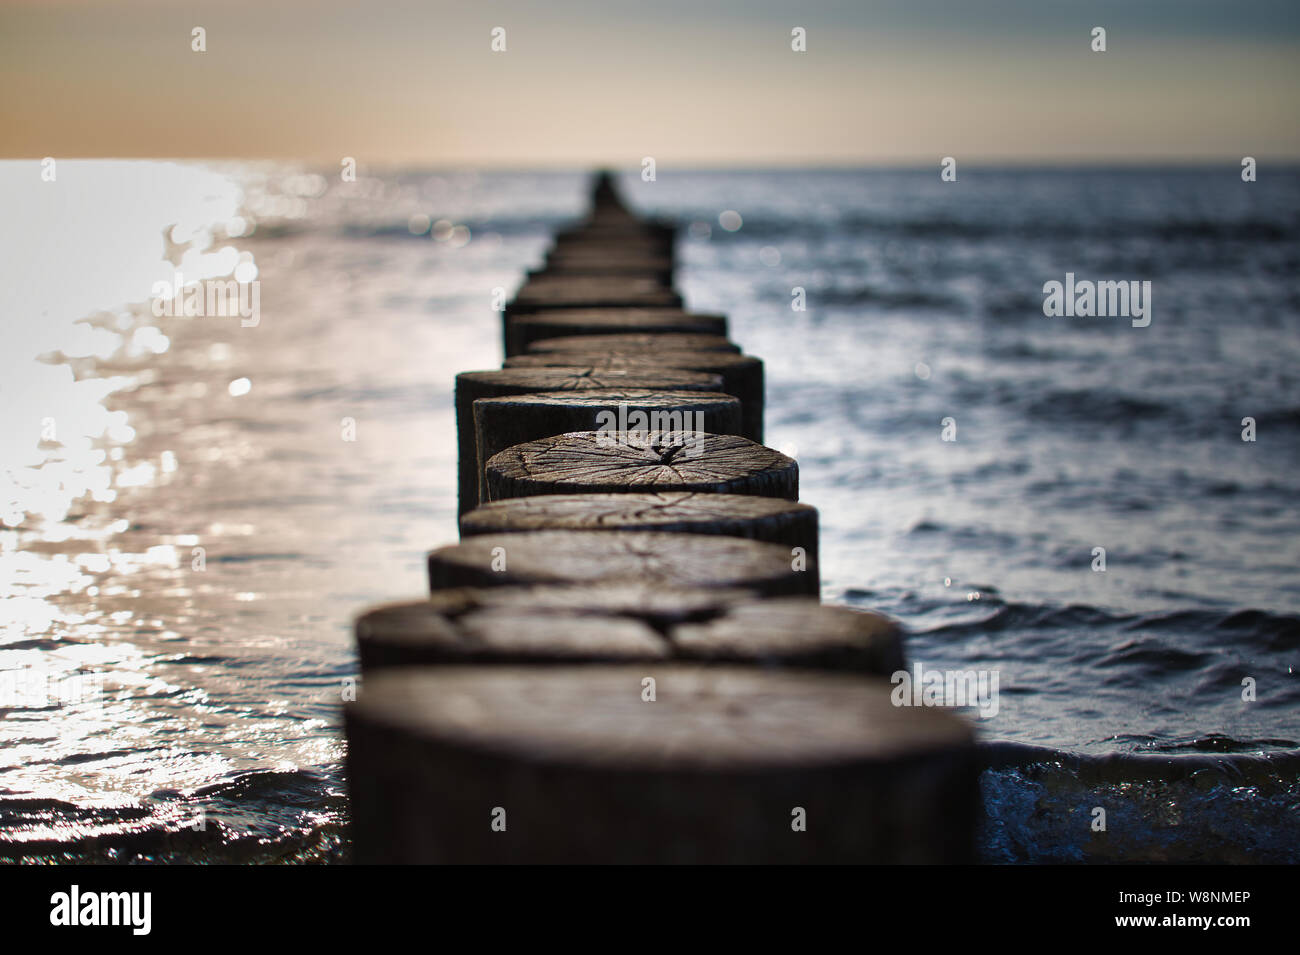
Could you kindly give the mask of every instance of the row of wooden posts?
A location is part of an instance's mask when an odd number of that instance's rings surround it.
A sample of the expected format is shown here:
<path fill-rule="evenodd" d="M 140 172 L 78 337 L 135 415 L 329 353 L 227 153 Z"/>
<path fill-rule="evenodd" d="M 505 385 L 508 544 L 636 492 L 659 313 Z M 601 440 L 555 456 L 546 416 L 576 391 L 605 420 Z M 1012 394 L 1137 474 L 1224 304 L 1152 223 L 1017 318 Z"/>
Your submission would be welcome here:
<path fill-rule="evenodd" d="M 504 368 L 460 373 L 456 380 L 460 541 L 428 554 L 429 597 L 370 608 L 355 621 L 362 678 L 358 700 L 345 705 L 354 859 L 361 863 L 627 862 L 967 862 L 972 858 L 978 775 L 971 726 L 945 710 L 894 706 L 889 676 L 905 666 L 901 632 L 882 615 L 819 603 L 818 511 L 798 501 L 798 465 L 763 442 L 763 364 L 729 341 L 726 316 L 687 312 L 674 286 L 674 228 L 634 216 L 604 173 L 597 178 L 587 219 L 557 235 L 543 268 L 531 273 L 503 315 Z"/>

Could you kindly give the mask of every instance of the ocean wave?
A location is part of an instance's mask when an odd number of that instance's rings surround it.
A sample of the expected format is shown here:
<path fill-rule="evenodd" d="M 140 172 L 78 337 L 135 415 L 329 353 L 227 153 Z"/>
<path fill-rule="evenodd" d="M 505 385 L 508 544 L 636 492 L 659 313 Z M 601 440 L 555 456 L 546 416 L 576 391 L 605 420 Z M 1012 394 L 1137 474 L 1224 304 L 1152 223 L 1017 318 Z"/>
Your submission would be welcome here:
<path fill-rule="evenodd" d="M 1084 604 L 1057 605 L 1004 602 L 994 595 L 985 593 L 975 618 L 943 623 L 913 632 L 930 636 L 955 637 L 977 632 L 993 632 L 1012 629 L 1071 630 L 1083 627 L 1121 631 L 1140 631 L 1151 634 L 1196 634 L 1230 637 L 1235 641 L 1256 644 L 1261 651 L 1300 650 L 1300 616 L 1253 609 L 1215 610 L 1201 609 L 1139 613 L 1118 612 Z"/>
<path fill-rule="evenodd" d="M 113 805 L 80 806 L 67 800 L 33 799 L 0 790 L 0 861 L 27 863 L 119 864 L 124 863 L 330 863 L 347 861 L 346 799 L 338 765 L 316 770 L 244 772 L 186 795 L 172 790 L 157 791 L 145 799 Z"/>
<path fill-rule="evenodd" d="M 1057 388 L 1038 395 L 1024 405 L 1024 413 L 1043 422 L 1106 425 L 1146 422 L 1153 419 L 1180 416 L 1182 412 L 1178 405 L 1149 397 L 1142 397 L 1111 389 L 1087 389 Z"/>
<path fill-rule="evenodd" d="M 963 309 L 963 304 L 958 297 L 920 288 L 885 288 L 877 285 L 863 284 L 843 287 L 825 287 L 817 289 L 815 293 L 816 304 L 820 307 L 870 305 L 892 308 L 946 309 Z"/>
<path fill-rule="evenodd" d="M 1153 218 L 1092 216 L 1080 214 L 1048 216 L 1046 208 L 1040 208 L 1037 215 L 1027 217 L 1010 214 L 991 216 L 981 208 L 978 217 L 965 218 L 928 209 L 918 212 L 843 214 L 828 222 L 768 215 L 745 215 L 742 236 L 756 239 L 789 238 L 814 239 L 827 236 L 888 236 L 906 240 L 971 241 L 1011 238 L 1017 241 L 1059 241 L 1062 235 L 1095 242 L 1132 242 L 1145 240 L 1155 243 L 1206 241 L 1267 244 L 1291 242 L 1300 236 L 1300 225 L 1280 218 L 1255 217 L 1227 220 L 1196 218 L 1169 221 L 1164 210 Z M 687 225 L 693 217 L 681 216 L 681 225 Z"/>
<path fill-rule="evenodd" d="M 1252 863 L 1294 864 L 1300 860 L 1300 841 L 1296 837 L 1293 808 L 1300 793 L 1300 752 L 1293 741 L 1233 740 L 1224 736 L 1215 742 L 1222 750 L 1287 742 L 1292 750 L 1262 753 L 1081 755 L 1010 742 L 985 743 L 980 748 L 984 769 L 981 782 L 984 810 L 979 839 L 981 860 L 996 863 Z"/>

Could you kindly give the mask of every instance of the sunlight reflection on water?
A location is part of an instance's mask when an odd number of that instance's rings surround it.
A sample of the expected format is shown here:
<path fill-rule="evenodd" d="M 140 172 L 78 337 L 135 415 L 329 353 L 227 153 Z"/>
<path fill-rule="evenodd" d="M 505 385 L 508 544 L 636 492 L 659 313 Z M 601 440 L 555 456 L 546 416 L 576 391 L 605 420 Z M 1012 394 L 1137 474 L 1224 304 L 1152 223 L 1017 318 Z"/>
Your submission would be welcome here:
<path fill-rule="evenodd" d="M 136 385 L 135 375 L 77 380 L 75 359 L 132 360 L 166 351 L 169 338 L 125 306 L 147 299 L 156 282 L 169 280 L 177 268 L 199 281 L 233 272 L 239 253 L 230 245 L 209 253 L 216 226 L 234 217 L 242 198 L 240 187 L 228 178 L 202 169 L 167 163 L 85 162 L 65 161 L 56 166 L 54 181 L 43 181 L 37 162 L 0 162 L 0 188 L 9 211 L 0 235 L 6 348 L 0 354 L 0 394 L 7 416 L 0 438 L 0 517 L 8 527 L 24 525 L 30 515 L 58 523 L 87 492 L 97 501 L 113 501 L 115 483 L 139 481 L 140 471 L 117 474 L 94 443 L 104 438 L 116 445 L 128 444 L 135 436 L 124 412 L 111 412 L 102 404 L 106 395 Z M 37 242 L 28 231 L 31 223 L 42 223 Z"/>
<path fill-rule="evenodd" d="M 229 274 L 241 263 L 238 249 L 214 245 L 240 207 L 243 192 L 231 178 L 204 169 L 166 163 L 60 161 L 53 181 L 43 181 L 39 163 L 0 163 L 0 187 L 9 213 L 0 232 L 0 263 L 6 348 L 0 352 L 0 397 L 6 414 L 0 445 L 0 577 L 5 599 L 0 602 L 0 739 L 6 756 L 2 786 L 8 793 L 87 806 L 119 804 L 161 785 L 208 781 L 223 768 L 221 756 L 178 753 L 159 760 L 148 739 L 160 730 L 159 722 L 200 719 L 200 692 L 171 683 L 154 672 L 159 655 L 132 642 L 130 633 L 155 626 L 132 580 L 175 576 L 192 535 L 125 550 L 120 539 L 131 523 L 92 505 L 113 503 L 122 489 L 146 487 L 178 468 L 171 449 L 143 459 L 131 449 L 137 433 L 125 411 L 107 408 L 105 398 L 137 387 L 153 374 L 143 362 L 168 350 L 170 340 L 143 305 L 156 285 L 180 270 L 196 281 Z M 37 823 L 24 832 L 25 839 L 53 838 Z M 91 377 L 89 361 L 122 373 Z M 186 703 L 168 716 L 157 702 Z M 189 588 L 173 585 L 171 597 L 184 599 Z"/>
<path fill-rule="evenodd" d="M 450 381 L 463 363 L 494 364 L 496 343 L 483 290 L 516 281 L 553 221 L 578 203 L 580 181 L 551 178 L 479 190 L 476 175 L 421 176 L 418 188 L 364 175 L 350 183 L 275 165 L 182 166 L 168 163 L 59 162 L 55 182 L 42 182 L 39 162 L 0 164 L 0 191 L 12 211 L 0 239 L 7 350 L 1 353 L 0 526 L 0 858 L 272 858 L 336 854 L 342 808 L 340 686 L 356 669 L 347 624 L 358 605 L 423 586 L 421 551 L 455 531 Z M 467 211 L 531 209 L 532 218 L 510 239 L 460 225 Z M 405 224 L 419 212 L 453 227 L 414 238 Z M 340 420 L 354 421 L 355 440 L 340 440 Z M 405 242 L 385 238 L 395 215 Z"/>

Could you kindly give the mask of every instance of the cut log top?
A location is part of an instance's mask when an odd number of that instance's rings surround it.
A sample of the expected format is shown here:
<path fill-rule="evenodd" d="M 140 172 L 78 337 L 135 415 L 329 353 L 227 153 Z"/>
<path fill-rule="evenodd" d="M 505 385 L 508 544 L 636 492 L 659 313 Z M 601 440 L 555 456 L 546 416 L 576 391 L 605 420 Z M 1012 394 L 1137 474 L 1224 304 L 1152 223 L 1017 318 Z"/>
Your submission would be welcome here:
<path fill-rule="evenodd" d="M 670 255 L 652 252 L 614 252 L 578 249 L 567 251 L 553 251 L 546 256 L 544 267 L 538 272 L 551 275 L 573 273 L 598 275 L 605 274 L 647 274 L 671 280 L 674 263 Z"/>
<path fill-rule="evenodd" d="M 615 333 L 600 335 L 563 336 L 535 341 L 529 346 L 528 353 L 575 352 L 633 351 L 657 348 L 662 348 L 668 351 L 716 351 L 740 353 L 740 347 L 721 336 L 692 333 Z"/>
<path fill-rule="evenodd" d="M 595 370 L 588 366 L 560 366 L 531 369 L 505 369 L 462 372 L 456 376 L 457 391 L 472 391 L 475 397 L 500 396 L 538 391 L 575 391 L 593 389 L 627 388 L 702 391 L 721 391 L 722 381 L 718 375 L 667 368 L 651 372 L 644 369 L 621 369 Z"/>
<path fill-rule="evenodd" d="M 543 280 L 599 278 L 631 278 L 651 280 L 664 287 L 672 286 L 673 268 L 671 263 L 661 260 L 609 259 L 562 259 L 548 262 L 543 268 L 529 271 L 528 282 Z"/>
<path fill-rule="evenodd" d="M 894 708 L 888 681 L 872 676 L 645 661 L 631 664 L 560 667 L 475 666 L 394 668 L 368 675 L 357 701 L 345 707 L 356 861 L 363 863 L 498 862 L 667 863 L 970 863 L 979 771 L 971 729 L 965 721 L 938 708 Z"/>
<path fill-rule="evenodd" d="M 355 634 L 363 672 L 385 666 L 484 661 L 505 662 L 564 662 L 571 657 L 610 661 L 630 656 L 646 659 L 662 658 L 670 651 L 662 635 L 674 624 L 717 618 L 730 605 L 753 599 L 753 595 L 744 589 L 678 587 L 665 589 L 632 580 L 589 584 L 437 589 L 424 599 L 384 604 L 367 609 L 355 620 Z M 533 646 L 516 642 L 509 636 L 487 636 L 487 629 L 528 631 L 529 619 L 546 617 L 548 638 Z M 575 625 L 569 634 L 561 628 Z"/>
<path fill-rule="evenodd" d="M 461 638 L 453 652 L 458 655 L 467 651 L 482 660 L 522 662 L 575 662 L 667 659 L 670 649 L 661 636 L 646 623 L 629 617 L 600 617 L 571 612 L 538 613 L 530 608 L 497 608 L 468 613 L 455 622 Z"/>
<path fill-rule="evenodd" d="M 516 322 L 539 325 L 576 325 L 607 328 L 612 332 L 636 331 L 636 325 L 671 328 L 687 325 L 708 326 L 703 333 L 725 336 L 726 317 L 720 314 L 696 313 L 673 307 L 628 307 L 624 308 L 571 308 L 534 315 L 521 316 Z"/>
<path fill-rule="evenodd" d="M 961 720 L 936 708 L 901 708 L 891 705 L 889 683 L 876 678 L 835 674 L 664 664 L 653 665 L 565 668 L 468 667 L 391 670 L 369 676 L 353 709 L 354 718 L 393 727 L 452 746 L 491 751 L 535 764 L 656 772 L 699 770 L 762 772 L 909 761 L 939 752 L 964 750 L 972 744 L 971 729 Z M 656 701 L 652 706 L 641 699 L 642 680 L 648 675 L 656 680 Z"/>
<path fill-rule="evenodd" d="M 498 407 L 512 410 L 528 408 L 585 408 L 598 410 L 617 409 L 618 405 L 625 404 L 630 407 L 671 409 L 684 407 L 723 408 L 737 404 L 737 399 L 733 396 L 714 391 L 672 390 L 640 387 L 604 387 L 581 390 L 562 390 L 535 392 L 476 400 L 476 409 Z M 586 368 L 581 369 L 598 378 L 605 369 Z"/>
<path fill-rule="evenodd" d="M 673 391 L 625 388 L 538 392 L 498 398 L 480 398 L 473 403 L 477 504 L 486 497 L 485 471 L 487 462 L 494 455 L 512 446 L 559 434 L 600 429 L 612 419 L 636 420 L 638 415 L 657 423 L 660 428 L 690 428 L 720 434 L 741 434 L 743 425 L 742 405 L 736 397 L 716 392 Z"/>
<path fill-rule="evenodd" d="M 814 507 L 778 498 L 743 495 L 689 492 L 561 494 L 519 497 L 488 502 L 461 517 L 460 530 L 462 537 L 488 533 L 508 533 L 553 529 L 596 530 L 635 530 L 717 534 L 803 547 L 809 556 L 816 558 L 818 547 L 818 514 Z"/>
<path fill-rule="evenodd" d="M 629 593 L 599 593 L 585 597 L 581 587 L 495 588 L 515 599 L 492 599 L 493 589 L 463 589 L 434 593 L 431 599 L 379 606 L 357 617 L 356 636 L 364 673 L 383 667 L 477 662 L 557 664 L 676 659 L 705 663 L 742 663 L 888 675 L 904 668 L 901 634 L 892 621 L 874 614 L 840 607 L 825 607 L 811 597 L 770 598 L 761 602 L 733 597 L 712 598 L 708 591 L 682 589 L 638 596 L 645 602 L 634 606 Z M 681 595 L 697 622 L 688 622 L 680 609 L 665 613 Z M 566 606 L 544 594 L 548 590 L 561 590 L 572 603 Z M 519 590 L 529 590 L 533 601 L 519 600 Z"/>
<path fill-rule="evenodd" d="M 564 434 L 507 448 L 487 461 L 485 469 L 487 501 L 538 494 L 670 490 L 749 494 L 798 500 L 798 466 L 794 460 L 774 450 L 735 435 L 716 435 L 693 431 L 594 431 Z"/>
<path fill-rule="evenodd" d="M 603 237 L 595 235 L 557 241 L 547 252 L 545 260 L 547 265 L 559 265 L 584 262 L 613 261 L 666 261 L 675 265 L 676 259 L 672 241 L 627 239 L 622 236 Z"/>
<path fill-rule="evenodd" d="M 472 536 L 456 544 L 436 549 L 427 556 L 431 590 L 453 587 L 491 587 L 521 584 L 634 582 L 664 588 L 742 588 L 766 595 L 819 595 L 819 583 L 814 563 L 796 569 L 789 547 L 733 537 L 672 533 L 558 530 Z"/>
<path fill-rule="evenodd" d="M 547 254 L 547 261 L 559 261 L 567 257 L 590 259 L 599 256 L 608 256 L 612 253 L 620 258 L 657 259 L 674 258 L 674 251 L 671 241 L 653 239 L 627 238 L 621 234 L 614 234 L 606 237 L 598 234 L 578 236 L 565 240 L 557 240 Z"/>
<path fill-rule="evenodd" d="M 675 228 L 661 224 L 604 222 L 594 222 L 562 230 L 556 234 L 553 241 L 553 248 L 585 247 L 626 250 L 631 249 L 653 249 L 658 250 L 671 249 L 675 236 Z"/>
<path fill-rule="evenodd" d="M 666 658 L 669 651 L 664 639 L 645 621 L 629 615 L 601 614 L 552 607 L 542 612 L 533 607 L 496 604 L 478 597 L 465 598 L 464 591 L 454 591 L 455 599 L 417 601 L 374 608 L 357 619 L 356 636 L 362 670 L 366 673 L 381 667 L 428 663 L 510 662 L 515 663 L 553 663 Z"/>
<path fill-rule="evenodd" d="M 591 276 L 585 277 L 563 276 L 543 271 L 531 278 L 520 288 L 516 301 L 523 297 L 535 297 L 548 299 L 568 297 L 575 293 L 579 298 L 594 297 L 606 298 L 620 294 L 635 297 L 643 295 L 659 295 L 665 291 L 663 284 L 651 278 L 618 276 Z"/>
<path fill-rule="evenodd" d="M 720 374 L 723 379 L 725 391 L 741 400 L 744 427 L 738 432 L 751 440 L 762 443 L 764 408 L 764 370 L 762 361 L 751 356 L 728 352 L 672 351 L 650 348 L 639 350 L 619 350 L 546 353 L 527 353 L 506 358 L 505 367 L 581 366 L 585 358 L 593 373 L 611 369 L 645 369 L 674 368 Z"/>
<path fill-rule="evenodd" d="M 514 498 L 486 503 L 466 517 L 466 533 L 480 533 L 564 527 L 575 529 L 625 529 L 627 524 L 658 524 L 685 532 L 693 525 L 737 519 L 743 521 L 799 514 L 816 517 L 816 509 L 809 505 L 778 498 L 728 494 L 675 491 L 654 492 L 586 493 Z"/>
<path fill-rule="evenodd" d="M 539 309 L 567 308 L 589 306 L 654 306 L 673 307 L 682 305 L 680 295 L 657 279 L 631 276 L 554 276 L 533 279 L 523 286 L 506 309 L 507 315 Z"/>
<path fill-rule="evenodd" d="M 762 362 L 755 357 L 727 351 L 696 351 L 650 346 L 641 348 L 608 348 L 603 351 L 592 349 L 571 352 L 553 351 L 543 353 L 531 352 L 506 358 L 505 367 L 531 368 L 564 366 L 589 367 L 595 370 L 630 366 L 652 366 L 722 372 L 741 369 L 761 370 Z"/>
<path fill-rule="evenodd" d="M 629 222 L 589 220 L 561 228 L 554 234 L 557 241 L 576 236 L 585 236 L 595 233 L 605 233 L 646 237 L 673 239 L 677 228 L 672 222 L 663 220 L 637 217 Z"/>
<path fill-rule="evenodd" d="M 458 451 L 458 513 L 464 513 L 480 503 L 479 477 L 481 470 L 473 407 L 475 400 L 536 392 L 573 392 L 598 389 L 621 388 L 707 392 L 722 392 L 724 385 L 721 376 L 675 369 L 650 370 L 639 368 L 612 369 L 597 372 L 589 368 L 559 368 L 512 369 L 466 372 L 457 375 L 455 387 Z"/>
<path fill-rule="evenodd" d="M 726 316 L 688 312 L 678 308 L 568 308 L 519 314 L 509 318 L 504 331 L 507 356 L 524 353 L 532 342 L 549 337 L 614 333 L 641 332 L 699 333 L 726 337 L 728 330 Z"/>
<path fill-rule="evenodd" d="M 713 661 L 753 662 L 757 660 L 778 661 L 786 665 L 889 675 L 905 668 L 902 637 L 897 625 L 882 615 L 846 607 L 823 606 L 806 598 L 793 597 L 738 604 L 727 608 L 719 617 L 703 622 L 682 624 L 671 629 L 675 656 Z"/>
<path fill-rule="evenodd" d="M 577 237 L 554 245 L 546 252 L 546 262 L 550 264 L 565 260 L 610 261 L 634 261 L 644 262 L 655 261 L 672 266 L 674 259 L 674 251 L 671 245 L 653 241 L 648 242 L 638 239 L 631 242 L 622 241 L 618 239 L 608 240 L 596 235 L 586 239 Z"/>
<path fill-rule="evenodd" d="M 455 587 L 437 590 L 418 600 L 384 604 L 370 609 L 358 618 L 358 630 L 364 625 L 367 634 L 394 633 L 423 625 L 417 622 L 432 616 L 453 619 L 474 611 L 506 609 L 527 610 L 539 613 L 578 613 L 599 616 L 628 617 L 645 621 L 660 631 L 672 624 L 716 618 L 731 604 L 753 599 L 753 594 L 745 589 L 711 588 L 686 586 L 670 588 L 633 579 L 613 580 L 585 583 L 554 583 L 483 588 Z"/>
<path fill-rule="evenodd" d="M 610 224 L 637 224 L 639 220 L 634 213 L 627 208 L 618 197 L 611 187 L 602 190 L 598 187 L 597 191 L 593 192 L 591 210 L 587 218 L 586 222 L 593 225 Z"/>

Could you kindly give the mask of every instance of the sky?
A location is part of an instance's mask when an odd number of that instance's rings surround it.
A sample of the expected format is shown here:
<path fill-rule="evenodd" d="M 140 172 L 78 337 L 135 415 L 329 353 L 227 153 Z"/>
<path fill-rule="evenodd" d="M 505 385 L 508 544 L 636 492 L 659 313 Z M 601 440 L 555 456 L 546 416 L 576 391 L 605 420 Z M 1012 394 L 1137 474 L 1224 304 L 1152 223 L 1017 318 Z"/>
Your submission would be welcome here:
<path fill-rule="evenodd" d="M 638 166 L 643 157 L 681 166 L 930 164 L 946 156 L 979 163 L 1235 162 L 1247 154 L 1263 161 L 1300 161 L 1300 3 L 1293 0 L 811 0 L 724 2 L 705 0 L 480 0 L 452 3 L 435 0 L 0 0 L 0 157 L 274 158 L 336 164 L 347 155 L 364 163 L 466 166 Z M 806 30 L 806 53 L 790 49 L 793 28 Z M 191 50 L 193 28 L 205 30 L 206 53 Z M 1096 26 L 1106 29 L 1106 52 L 1091 50 Z M 491 50 L 495 27 L 505 29 L 505 51 Z"/>

